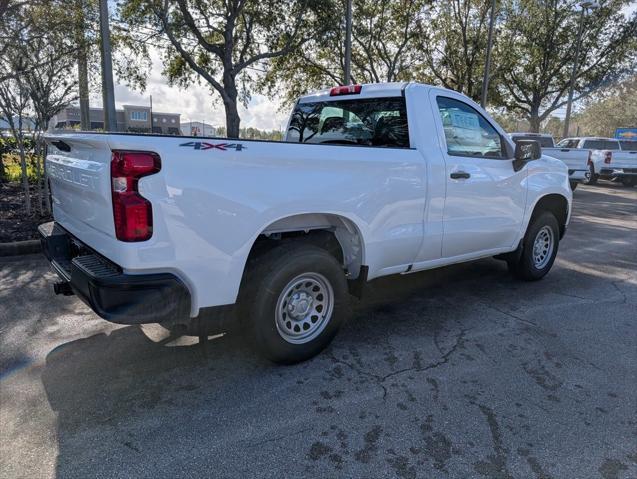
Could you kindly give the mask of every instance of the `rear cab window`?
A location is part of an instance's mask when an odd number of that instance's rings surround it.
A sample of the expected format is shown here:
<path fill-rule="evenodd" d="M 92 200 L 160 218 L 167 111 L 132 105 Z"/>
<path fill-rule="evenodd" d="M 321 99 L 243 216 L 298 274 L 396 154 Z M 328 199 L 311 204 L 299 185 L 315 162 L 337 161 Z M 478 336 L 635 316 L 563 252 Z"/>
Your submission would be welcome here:
<path fill-rule="evenodd" d="M 354 145 L 374 147 L 410 148 L 406 105 L 404 97 L 391 97 L 389 98 L 378 98 L 297 103 L 291 116 L 286 138 L 286 142 L 317 144 Z"/>
<path fill-rule="evenodd" d="M 621 149 L 625 151 L 637 151 L 637 140 L 620 140 L 619 142 L 621 146 Z"/>
<path fill-rule="evenodd" d="M 584 149 L 599 150 L 619 150 L 619 142 L 616 140 L 608 140 L 600 139 L 598 140 L 585 140 L 583 146 Z"/>

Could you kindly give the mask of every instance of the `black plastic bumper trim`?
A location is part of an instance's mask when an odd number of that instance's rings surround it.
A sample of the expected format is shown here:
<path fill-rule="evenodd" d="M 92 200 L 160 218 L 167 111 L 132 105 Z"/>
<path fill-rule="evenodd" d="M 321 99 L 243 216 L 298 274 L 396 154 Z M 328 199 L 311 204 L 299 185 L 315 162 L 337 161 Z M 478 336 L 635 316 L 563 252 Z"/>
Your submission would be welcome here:
<path fill-rule="evenodd" d="M 43 252 L 62 281 L 68 283 L 73 292 L 85 302 L 99 316 L 111 322 L 123 324 L 135 324 L 154 323 L 179 320 L 187 321 L 190 313 L 190 295 L 188 289 L 175 275 L 168 273 L 144 274 L 125 274 L 119 266 L 91 250 L 56 223 L 52 222 L 39 226 Z"/>

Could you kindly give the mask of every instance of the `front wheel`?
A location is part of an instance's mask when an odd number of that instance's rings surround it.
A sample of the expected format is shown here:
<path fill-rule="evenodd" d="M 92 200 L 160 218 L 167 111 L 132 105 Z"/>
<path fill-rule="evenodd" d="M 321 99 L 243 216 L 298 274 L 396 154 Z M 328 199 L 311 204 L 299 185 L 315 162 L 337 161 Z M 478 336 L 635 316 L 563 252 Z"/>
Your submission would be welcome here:
<path fill-rule="evenodd" d="M 313 245 L 292 243 L 278 247 L 255 259 L 249 267 L 240 306 L 246 333 L 253 344 L 266 358 L 278 363 L 291 364 L 306 360 L 316 355 L 329 344 L 348 315 L 349 307 L 347 283 L 342 266 L 330 253 Z"/>
<path fill-rule="evenodd" d="M 555 217 L 552 213 L 545 211 L 533 218 L 528 228 L 522 243 L 522 252 L 518 261 L 511 261 L 508 263 L 509 269 L 515 276 L 523 280 L 532 281 L 541 279 L 548 273 L 552 266 L 558 251 L 559 239 L 559 226 Z"/>

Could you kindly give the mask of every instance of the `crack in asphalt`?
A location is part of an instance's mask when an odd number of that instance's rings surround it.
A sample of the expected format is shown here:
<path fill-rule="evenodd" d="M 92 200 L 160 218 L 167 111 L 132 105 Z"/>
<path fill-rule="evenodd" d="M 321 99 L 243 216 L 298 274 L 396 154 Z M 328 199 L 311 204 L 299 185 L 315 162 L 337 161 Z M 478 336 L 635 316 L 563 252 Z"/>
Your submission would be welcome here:
<path fill-rule="evenodd" d="M 383 392 L 383 400 L 385 400 L 387 395 L 387 388 L 383 383 L 388 379 L 407 372 L 422 372 L 431 370 L 439 367 L 447 363 L 460 346 L 464 345 L 465 336 L 468 331 L 466 328 L 462 328 L 456 337 L 455 342 L 447 352 L 445 352 L 439 360 L 424 366 L 420 366 L 416 365 L 398 370 L 382 375 L 363 370 L 357 366 L 345 360 L 336 357 L 330 352 L 330 357 L 334 363 L 341 364 L 348 367 L 359 375 L 367 377 L 373 380 L 376 384 L 382 388 Z"/>

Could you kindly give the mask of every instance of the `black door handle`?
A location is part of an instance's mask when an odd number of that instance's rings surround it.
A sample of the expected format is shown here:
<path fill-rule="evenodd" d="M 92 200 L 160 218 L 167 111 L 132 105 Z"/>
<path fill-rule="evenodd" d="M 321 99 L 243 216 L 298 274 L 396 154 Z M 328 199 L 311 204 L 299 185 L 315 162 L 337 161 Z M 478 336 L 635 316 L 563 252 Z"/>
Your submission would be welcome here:
<path fill-rule="evenodd" d="M 462 171 L 455 171 L 457 172 L 453 172 L 450 174 L 450 178 L 455 179 L 466 179 L 470 178 L 471 175 L 469 173 Z"/>

